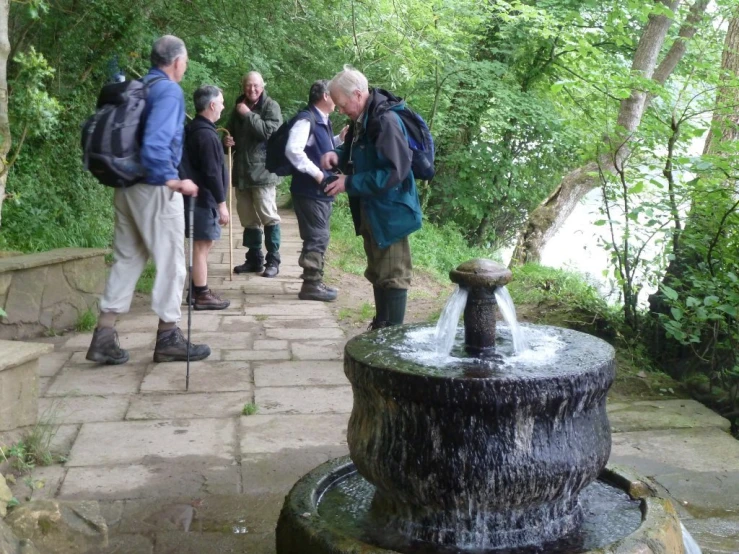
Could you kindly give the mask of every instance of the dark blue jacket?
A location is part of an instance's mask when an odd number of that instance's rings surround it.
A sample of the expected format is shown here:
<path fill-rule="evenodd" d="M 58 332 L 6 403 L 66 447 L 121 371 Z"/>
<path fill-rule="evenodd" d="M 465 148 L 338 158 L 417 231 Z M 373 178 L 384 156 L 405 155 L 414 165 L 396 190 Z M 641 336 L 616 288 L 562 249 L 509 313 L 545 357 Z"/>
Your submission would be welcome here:
<path fill-rule="evenodd" d="M 324 124 L 322 114 L 315 106 L 310 106 L 298 113 L 295 118 L 295 122 L 303 119 L 311 122 L 311 129 L 308 142 L 304 150 L 308 157 L 316 166 L 320 167 L 320 160 L 322 155 L 335 149 L 333 130 L 329 118 Z M 312 198 L 323 201 L 333 201 L 334 197 L 325 194 L 313 176 L 293 169 L 291 187 L 291 194 L 298 196 Z M 310 137 L 314 139 L 311 144 Z"/>
<path fill-rule="evenodd" d="M 183 92 L 179 85 L 173 81 L 160 69 L 153 67 L 143 79 L 149 80 L 155 77 L 166 77 L 152 85 L 148 92 L 146 106 L 143 117 L 146 121 L 140 154 L 142 164 L 146 170 L 145 183 L 153 185 L 164 185 L 166 181 L 179 178 L 178 168 L 180 164 L 182 153 L 185 115 L 185 105 Z"/>

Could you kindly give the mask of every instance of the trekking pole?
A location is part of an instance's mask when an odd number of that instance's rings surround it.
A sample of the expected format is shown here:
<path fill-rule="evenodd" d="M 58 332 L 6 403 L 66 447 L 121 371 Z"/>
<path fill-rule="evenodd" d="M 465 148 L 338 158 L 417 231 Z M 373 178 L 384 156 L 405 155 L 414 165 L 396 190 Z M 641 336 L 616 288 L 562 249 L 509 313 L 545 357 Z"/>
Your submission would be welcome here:
<path fill-rule="evenodd" d="M 229 220 L 229 228 L 228 232 L 229 236 L 229 264 L 230 268 L 229 273 L 229 277 L 230 281 L 233 281 L 233 270 L 234 266 L 233 249 L 233 224 L 232 209 L 233 199 L 232 176 L 232 147 L 228 146 L 228 198 Z M 216 130 L 225 132 L 226 136 L 230 136 L 229 131 L 225 128 L 219 128 Z"/>
<path fill-rule="evenodd" d="M 188 222 L 189 238 L 188 244 L 189 256 L 188 279 L 189 277 L 188 312 L 187 347 L 186 376 L 186 391 L 189 390 L 190 362 L 191 346 L 191 324 L 192 314 L 193 292 L 193 279 L 192 275 L 193 267 L 193 252 L 194 230 L 194 215 L 195 197 L 191 196 L 189 198 Z"/>

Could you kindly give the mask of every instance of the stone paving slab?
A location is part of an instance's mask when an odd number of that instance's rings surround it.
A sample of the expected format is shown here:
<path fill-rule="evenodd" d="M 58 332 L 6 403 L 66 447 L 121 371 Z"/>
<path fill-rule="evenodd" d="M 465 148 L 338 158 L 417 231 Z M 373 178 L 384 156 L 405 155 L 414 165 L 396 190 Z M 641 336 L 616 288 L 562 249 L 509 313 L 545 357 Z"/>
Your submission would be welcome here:
<path fill-rule="evenodd" d="M 346 445 L 319 447 L 304 447 L 298 450 L 294 449 L 284 450 L 275 453 L 251 454 L 242 457 L 242 477 L 243 489 L 245 493 L 260 494 L 274 494 L 283 499 L 298 480 L 321 464 L 331 459 L 349 454 Z M 276 507 L 281 507 L 282 501 Z"/>
<path fill-rule="evenodd" d="M 223 360 L 228 361 L 256 361 L 279 360 L 290 360 L 292 356 L 289 350 L 223 350 Z"/>
<path fill-rule="evenodd" d="M 106 500 L 121 499 L 155 498 L 175 494 L 194 496 L 206 494 L 235 494 L 239 492 L 241 478 L 239 466 L 233 465 L 224 465 L 221 459 L 210 461 L 207 456 L 184 456 L 174 461 L 166 461 L 155 463 L 94 467 L 73 467 L 69 469 L 59 494 L 60 498 L 71 500 L 88 499 Z"/>
<path fill-rule="evenodd" d="M 303 386 L 348 385 L 348 380 L 344 374 L 343 363 L 338 361 L 292 361 L 279 363 L 259 362 L 254 362 L 254 380 L 256 387 Z"/>
<path fill-rule="evenodd" d="M 346 445 L 346 437 L 349 414 L 322 414 L 320 415 L 293 415 L 289 416 L 273 415 L 261 415 L 243 416 L 241 420 L 241 451 L 243 455 L 271 453 L 276 453 L 284 450 Z"/>
<path fill-rule="evenodd" d="M 645 475 L 654 475 L 670 473 L 683 470 L 694 471 L 739 471 L 739 442 L 726 432 L 716 428 L 641 431 L 613 434 L 611 460 L 616 463 L 623 463 L 620 459 L 627 458 L 636 469 Z M 655 467 L 655 463 L 663 467 Z"/>
<path fill-rule="evenodd" d="M 353 400 L 351 386 L 335 386 L 331 387 L 269 387 L 255 388 L 255 401 L 261 414 L 276 414 L 280 413 L 293 414 L 350 413 L 352 408 Z"/>
<path fill-rule="evenodd" d="M 708 471 L 704 472 L 690 471 L 683 471 L 673 474 L 659 475 L 655 477 L 659 484 L 664 487 L 683 509 L 692 517 L 702 519 L 709 517 L 728 517 L 739 518 L 739 471 Z"/>
<path fill-rule="evenodd" d="M 219 332 L 198 332 L 192 332 L 192 342 L 199 344 L 208 344 L 211 348 L 226 349 L 241 349 L 248 348 L 252 345 L 253 339 L 253 334 L 248 332 L 231 332 L 227 333 Z"/>
<path fill-rule="evenodd" d="M 287 340 L 271 340 L 259 339 L 254 341 L 253 346 L 253 350 L 270 350 L 289 351 L 289 344 Z"/>
<path fill-rule="evenodd" d="M 343 348 L 346 341 L 338 339 L 336 340 L 316 340 L 299 342 L 294 340 L 291 344 L 293 358 L 297 360 L 341 360 L 343 357 Z"/>
<path fill-rule="evenodd" d="M 73 353 L 60 351 L 47 354 L 39 358 L 38 363 L 38 375 L 41 377 L 54 377 L 62 367 L 69 359 Z"/>
<path fill-rule="evenodd" d="M 309 302 L 302 304 L 297 304 L 286 302 L 262 304 L 249 304 L 244 307 L 244 315 L 267 316 L 277 316 L 281 315 L 290 316 L 319 316 L 323 318 L 332 317 L 328 307 L 321 303 Z"/>
<path fill-rule="evenodd" d="M 167 532 L 165 533 L 157 533 L 154 554 L 210 554 L 234 552 L 242 552 L 250 554 L 271 554 L 275 552 L 274 533 L 229 535 L 221 533 L 195 533 Z"/>
<path fill-rule="evenodd" d="M 205 360 L 201 362 L 190 362 L 190 392 L 206 392 L 253 391 L 253 376 L 249 362 L 221 362 Z M 186 362 L 151 364 L 146 376 L 141 384 L 141 393 L 162 392 L 183 392 L 185 388 Z"/>
<path fill-rule="evenodd" d="M 265 329 L 314 329 L 318 328 L 322 329 L 335 328 L 339 328 L 339 324 L 335 319 L 323 318 L 291 317 L 273 317 L 264 321 L 263 325 Z"/>
<path fill-rule="evenodd" d="M 730 422 L 716 413 L 695 400 L 685 399 L 670 399 L 672 400 L 634 402 L 627 405 L 619 404 L 609 407 L 608 416 L 613 432 L 636 431 L 656 429 L 668 429 L 710 427 L 720 428 L 728 432 L 730 428 Z"/>
<path fill-rule="evenodd" d="M 109 536 L 109 542 L 107 547 L 97 548 L 90 550 L 85 554 L 153 554 L 154 550 L 153 538 L 150 538 L 140 535 L 121 534 L 117 535 Z"/>
<path fill-rule="evenodd" d="M 231 418 L 187 420 L 189 419 L 157 421 L 134 421 L 84 424 L 72 449 L 67 463 L 68 467 L 97 466 L 112 464 L 132 464 L 147 460 L 166 462 L 171 459 L 191 457 L 197 458 L 207 452 L 209 458 L 221 460 L 225 463 L 232 463 L 235 446 L 235 430 L 236 420 Z"/>
<path fill-rule="evenodd" d="M 252 401 L 253 395 L 252 391 L 242 391 L 240 392 L 198 393 L 162 395 L 158 394 L 150 394 L 138 396 L 132 399 L 130 407 L 126 415 L 126 420 L 152 420 L 184 418 L 220 418 L 237 416 L 241 414 L 244 404 Z"/>
<path fill-rule="evenodd" d="M 127 363 L 122 365 L 114 366 L 97 366 L 91 367 L 87 365 L 65 367 L 57 376 L 47 392 L 47 396 L 82 395 L 100 395 L 133 394 L 137 393 L 145 372 L 146 366 Z"/>
<path fill-rule="evenodd" d="M 266 336 L 270 338 L 292 340 L 298 340 L 303 341 L 311 339 L 325 340 L 328 339 L 344 339 L 344 333 L 340 328 L 334 327 L 320 328 L 322 327 L 316 327 L 312 328 L 302 328 L 298 329 L 286 328 L 272 328 L 266 330 Z"/>
<path fill-rule="evenodd" d="M 74 396 L 39 398 L 39 419 L 45 413 L 53 413 L 55 421 L 60 424 L 118 421 L 122 420 L 128 408 L 129 402 L 129 396 L 115 395 L 106 396 L 101 395 L 97 396 Z"/>
<path fill-rule="evenodd" d="M 16 498 L 22 501 L 26 501 L 44 499 L 50 499 L 56 496 L 65 477 L 67 470 L 64 466 L 58 465 L 34 468 L 32 476 L 21 479 L 17 479 L 15 484 L 10 486 L 11 490 Z"/>

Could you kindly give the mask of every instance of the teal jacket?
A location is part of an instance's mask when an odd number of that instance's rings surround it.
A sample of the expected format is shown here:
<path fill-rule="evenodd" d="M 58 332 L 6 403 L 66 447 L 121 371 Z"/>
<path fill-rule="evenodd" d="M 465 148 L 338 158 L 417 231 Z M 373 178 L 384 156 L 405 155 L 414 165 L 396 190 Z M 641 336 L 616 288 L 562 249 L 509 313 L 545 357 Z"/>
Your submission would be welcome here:
<path fill-rule="evenodd" d="M 404 101 L 381 89 L 371 89 L 366 112 L 352 125 L 343 145 L 336 149 L 339 159 L 339 168 L 348 175 L 346 182 L 355 229 L 358 235 L 362 213 L 367 218 L 374 238 L 379 248 L 383 249 L 421 228 L 422 222 L 421 207 L 415 182 L 411 169 L 412 154 L 398 116 L 395 112 L 403 109 Z"/>

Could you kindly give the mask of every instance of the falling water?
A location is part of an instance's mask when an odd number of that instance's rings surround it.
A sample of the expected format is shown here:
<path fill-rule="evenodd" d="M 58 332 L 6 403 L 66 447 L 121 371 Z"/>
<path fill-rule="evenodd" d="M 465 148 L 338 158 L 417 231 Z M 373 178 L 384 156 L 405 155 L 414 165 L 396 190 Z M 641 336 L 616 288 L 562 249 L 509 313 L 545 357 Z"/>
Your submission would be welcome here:
<path fill-rule="evenodd" d="M 687 530 L 681 522 L 682 537 L 683 535 L 684 550 L 685 554 L 703 554 L 699 546 L 694 539 Z"/>
<path fill-rule="evenodd" d="M 447 357 L 450 353 L 453 346 L 460 317 L 467 301 L 468 291 L 457 286 L 454 292 L 449 298 L 445 306 L 442 311 L 436 326 L 436 348 L 438 354 Z"/>
<path fill-rule="evenodd" d="M 517 321 L 515 309 L 512 299 L 506 287 L 504 286 L 495 289 L 495 295 L 498 306 L 503 317 L 510 329 L 514 347 L 516 354 L 520 354 L 529 348 L 527 341 L 522 330 Z"/>

